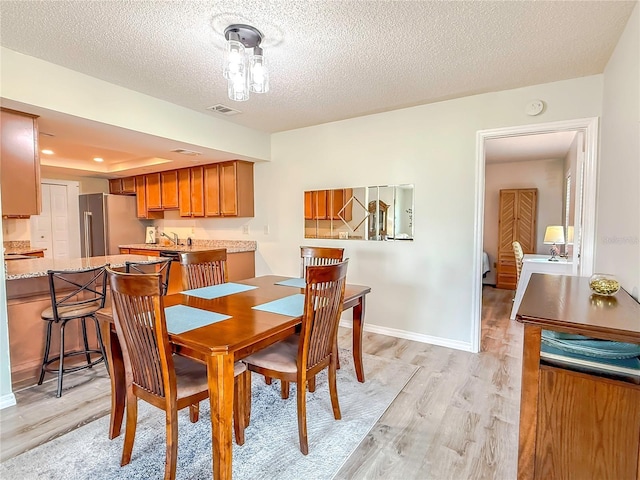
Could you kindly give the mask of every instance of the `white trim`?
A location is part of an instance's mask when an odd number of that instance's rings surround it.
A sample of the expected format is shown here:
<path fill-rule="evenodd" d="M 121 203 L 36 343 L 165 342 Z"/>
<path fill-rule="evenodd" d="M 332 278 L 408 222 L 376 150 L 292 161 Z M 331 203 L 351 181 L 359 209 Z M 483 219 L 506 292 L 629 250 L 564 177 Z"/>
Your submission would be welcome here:
<path fill-rule="evenodd" d="M 472 352 L 472 343 L 451 340 L 440 337 L 436 337 L 393 328 L 383 327 L 364 323 L 364 331 L 415 341 L 428 344 L 450 348 L 463 351 Z M 348 328 L 352 328 L 352 320 L 341 320 L 339 325 Z"/>
<path fill-rule="evenodd" d="M 1 410 L 8 407 L 16 405 L 16 399 L 14 394 L 13 393 L 9 393 L 0 397 L 0 410 Z"/>
<path fill-rule="evenodd" d="M 581 233 L 582 243 L 580 262 L 580 276 L 588 276 L 592 275 L 594 261 L 596 213 L 598 137 L 599 121 L 597 117 L 537 124 L 477 131 L 476 158 L 476 179 L 475 190 L 476 196 L 474 230 L 474 254 L 472 299 L 473 303 L 472 314 L 472 351 L 478 353 L 481 335 L 481 310 L 482 286 L 481 261 L 483 238 L 485 181 L 484 177 L 485 167 L 485 141 L 489 139 L 567 131 L 583 131 L 585 144 L 584 161 L 582 225 L 583 229 Z"/>

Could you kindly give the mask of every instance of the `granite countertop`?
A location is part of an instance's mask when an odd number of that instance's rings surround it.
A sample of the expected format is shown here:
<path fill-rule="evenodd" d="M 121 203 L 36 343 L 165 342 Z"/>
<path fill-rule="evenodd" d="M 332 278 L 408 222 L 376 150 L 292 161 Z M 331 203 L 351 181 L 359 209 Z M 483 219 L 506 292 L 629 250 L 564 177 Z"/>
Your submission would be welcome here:
<path fill-rule="evenodd" d="M 30 241 L 26 240 L 19 240 L 17 241 L 7 241 L 3 242 L 4 252 L 5 255 L 24 255 L 42 252 L 46 251 L 46 248 L 34 248 L 30 246 Z"/>
<path fill-rule="evenodd" d="M 236 253 L 256 251 L 257 247 L 257 241 L 226 240 L 194 240 L 192 247 L 186 246 L 185 242 L 181 240 L 179 245 L 170 244 L 166 245 L 156 244 L 131 244 L 119 245 L 120 248 L 141 249 L 160 251 L 180 251 L 184 252 L 209 250 L 213 248 L 226 248 L 228 253 Z"/>
<path fill-rule="evenodd" d="M 66 270 L 71 271 L 100 266 L 107 264 L 113 267 L 119 267 L 124 266 L 126 261 L 139 262 L 154 262 L 158 261 L 158 257 L 153 256 L 133 255 L 114 255 L 106 256 L 85 258 L 65 259 L 38 258 L 26 259 L 19 261 L 6 262 L 6 280 L 11 280 L 42 277 L 47 276 L 47 270 Z"/>

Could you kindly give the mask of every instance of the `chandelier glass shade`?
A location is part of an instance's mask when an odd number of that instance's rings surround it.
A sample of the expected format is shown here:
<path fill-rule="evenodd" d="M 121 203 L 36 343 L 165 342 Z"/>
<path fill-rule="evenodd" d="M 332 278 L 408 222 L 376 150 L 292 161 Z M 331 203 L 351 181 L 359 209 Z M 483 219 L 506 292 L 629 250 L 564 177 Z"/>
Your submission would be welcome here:
<path fill-rule="evenodd" d="M 235 101 L 245 101 L 249 99 L 250 92 L 259 93 L 266 93 L 269 89 L 269 78 L 267 66 L 260 44 L 263 38 L 262 33 L 253 27 L 240 24 L 235 24 L 225 28 L 225 37 L 227 41 L 223 73 L 228 82 L 228 98 Z M 247 54 L 247 49 L 252 49 L 251 53 Z"/>

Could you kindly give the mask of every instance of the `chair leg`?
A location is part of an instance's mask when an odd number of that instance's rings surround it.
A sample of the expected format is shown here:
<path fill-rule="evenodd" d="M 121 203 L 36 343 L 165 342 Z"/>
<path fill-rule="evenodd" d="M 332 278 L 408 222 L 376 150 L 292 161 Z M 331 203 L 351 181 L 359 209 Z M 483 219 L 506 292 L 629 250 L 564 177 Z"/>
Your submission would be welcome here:
<path fill-rule="evenodd" d="M 297 392 L 297 410 L 298 424 L 299 436 L 300 450 L 304 455 L 308 455 L 308 441 L 307 434 L 306 411 L 306 388 L 302 385 L 298 385 Z"/>
<path fill-rule="evenodd" d="M 336 368 L 335 362 L 332 360 L 329 366 L 329 372 L 328 377 L 330 394 L 333 412 L 336 420 L 341 420 L 341 414 L 338 399 L 337 389 Z"/>
<path fill-rule="evenodd" d="M 308 388 L 311 393 L 315 392 L 316 388 L 316 378 L 315 376 L 308 378 Z"/>
<path fill-rule="evenodd" d="M 100 324 L 96 316 L 95 315 L 92 317 L 94 321 L 97 334 L 98 344 L 100 350 L 102 355 L 107 372 L 110 376 L 110 371 L 107 357 L 105 347 L 103 342 Z"/>
<path fill-rule="evenodd" d="M 62 321 L 60 331 L 60 355 L 59 360 L 58 381 L 57 392 L 56 397 L 61 397 L 62 391 L 64 364 L 65 342 L 65 331 L 66 321 Z"/>
<path fill-rule="evenodd" d="M 336 339 L 335 347 L 336 355 L 335 354 L 336 362 L 336 368 L 338 369 L 342 368 L 340 366 L 340 360 L 339 356 L 337 352 L 338 352 L 338 344 Z"/>
<path fill-rule="evenodd" d="M 284 399 L 288 399 L 289 397 L 289 382 L 284 380 L 281 380 L 281 398 Z"/>
<path fill-rule="evenodd" d="M 264 375 L 264 380 L 266 385 L 271 385 L 272 383 L 272 381 L 271 377 L 265 376 Z"/>
<path fill-rule="evenodd" d="M 91 357 L 89 351 L 89 347 L 86 328 L 86 319 L 87 318 L 83 317 L 79 319 L 81 324 L 82 334 L 84 346 L 85 354 L 86 361 L 89 366 L 89 368 L 92 368 L 91 363 Z"/>
<path fill-rule="evenodd" d="M 189 407 L 189 413 L 190 421 L 191 423 L 195 423 L 198 421 L 199 417 L 199 402 L 192 404 Z"/>
<path fill-rule="evenodd" d="M 177 459 L 178 431 L 178 422 L 177 409 L 173 408 L 166 412 L 166 423 L 167 427 L 166 438 L 166 454 L 165 473 L 164 480 L 174 480 L 176 475 Z"/>
<path fill-rule="evenodd" d="M 49 356 L 50 349 L 52 328 L 53 322 L 51 321 L 47 321 L 47 329 L 45 343 L 45 348 L 41 368 L 40 375 L 37 385 L 41 385 L 43 381 L 45 373 L 45 369 Z"/>
<path fill-rule="evenodd" d="M 121 467 L 130 463 L 135 437 L 137 422 L 137 412 L 138 400 L 128 387 L 127 391 L 126 414 L 126 420 L 125 433 L 121 463 Z"/>
<path fill-rule="evenodd" d="M 251 371 L 247 370 L 245 381 L 245 398 L 246 402 L 245 407 L 245 428 L 249 426 L 250 422 L 251 412 L 251 404 L 252 396 L 251 398 L 252 387 L 251 383 L 252 379 Z"/>
<path fill-rule="evenodd" d="M 233 415 L 233 425 L 236 444 L 240 446 L 244 444 L 245 440 L 244 434 L 246 417 L 245 411 L 246 405 L 246 384 L 245 377 L 247 372 L 245 372 L 234 378 L 234 392 Z"/>

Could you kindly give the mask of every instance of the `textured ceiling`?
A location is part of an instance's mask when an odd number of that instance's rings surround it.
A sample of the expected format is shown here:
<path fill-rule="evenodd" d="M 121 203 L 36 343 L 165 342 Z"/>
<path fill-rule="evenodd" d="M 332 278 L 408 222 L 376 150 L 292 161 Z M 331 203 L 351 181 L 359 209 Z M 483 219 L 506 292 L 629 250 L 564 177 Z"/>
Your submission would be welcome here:
<path fill-rule="evenodd" d="M 0 1 L 0 41 L 3 46 L 200 112 L 220 102 L 243 112 L 226 120 L 270 133 L 463 96 L 601 73 L 633 8 L 634 1 L 498 1 L 180 1 Z M 224 28 L 231 23 L 249 23 L 265 33 L 264 50 L 271 70 L 271 92 L 252 96 L 248 102 L 236 103 L 227 99 L 226 83 L 221 74 Z"/>

